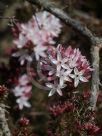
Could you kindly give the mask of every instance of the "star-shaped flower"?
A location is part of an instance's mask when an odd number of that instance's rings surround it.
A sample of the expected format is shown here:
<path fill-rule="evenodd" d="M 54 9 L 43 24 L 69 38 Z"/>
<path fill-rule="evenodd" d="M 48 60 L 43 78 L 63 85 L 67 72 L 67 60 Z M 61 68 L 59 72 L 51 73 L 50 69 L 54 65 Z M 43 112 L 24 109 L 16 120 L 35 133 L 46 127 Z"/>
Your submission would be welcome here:
<path fill-rule="evenodd" d="M 76 68 L 74 68 L 74 74 L 70 74 L 70 77 L 74 79 L 74 86 L 77 87 L 80 81 L 84 82 L 88 82 L 88 80 L 83 76 L 84 72 L 84 70 L 78 71 L 78 69 Z"/>
<path fill-rule="evenodd" d="M 65 58 L 62 57 L 60 52 L 58 50 L 57 55 L 57 59 L 55 59 L 51 57 L 50 58 L 52 63 L 56 65 L 57 67 L 56 74 L 58 77 L 61 69 L 61 68 L 68 69 L 69 69 L 69 67 L 66 63 L 68 60 L 69 59 L 65 57 Z"/>
<path fill-rule="evenodd" d="M 67 81 L 71 82 L 70 75 L 70 74 L 72 71 L 72 69 L 67 70 L 65 71 L 66 70 L 61 70 L 59 76 L 60 82 L 60 86 L 63 86 L 65 81 Z"/>
<path fill-rule="evenodd" d="M 60 84 L 56 83 L 52 84 L 54 83 L 46 83 L 46 86 L 51 89 L 49 95 L 47 96 L 52 96 L 56 91 L 61 97 L 62 95 L 62 91 L 60 90 L 66 86 L 65 83 L 62 87 Z"/>

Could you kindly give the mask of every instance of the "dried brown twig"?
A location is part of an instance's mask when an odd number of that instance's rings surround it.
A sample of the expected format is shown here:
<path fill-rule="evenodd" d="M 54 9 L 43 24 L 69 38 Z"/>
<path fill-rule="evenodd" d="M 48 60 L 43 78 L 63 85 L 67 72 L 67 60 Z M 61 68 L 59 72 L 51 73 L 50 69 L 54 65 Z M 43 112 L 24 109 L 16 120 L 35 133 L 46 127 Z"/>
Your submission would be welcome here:
<path fill-rule="evenodd" d="M 91 49 L 92 63 L 94 71 L 92 75 L 92 79 L 91 94 L 90 105 L 93 110 L 96 108 L 96 104 L 99 91 L 99 80 L 100 82 L 99 77 L 99 52 L 102 47 L 102 38 L 96 36 L 85 26 L 80 22 L 72 18 L 61 9 L 57 7 L 52 3 L 48 0 L 26 0 L 32 4 L 43 7 L 44 9 L 53 14 L 61 20 L 66 24 L 71 26 L 73 28 L 79 32 L 80 32 L 80 34 L 84 36 L 90 41 L 91 45 Z"/>

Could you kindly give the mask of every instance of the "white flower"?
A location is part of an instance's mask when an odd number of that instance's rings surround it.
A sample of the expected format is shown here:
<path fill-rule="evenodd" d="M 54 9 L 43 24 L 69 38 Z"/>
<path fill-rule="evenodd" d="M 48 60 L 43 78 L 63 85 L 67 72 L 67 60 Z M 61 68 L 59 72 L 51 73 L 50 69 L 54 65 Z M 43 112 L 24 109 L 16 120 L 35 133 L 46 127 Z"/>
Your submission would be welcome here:
<path fill-rule="evenodd" d="M 57 83 L 51 84 L 53 83 L 46 83 L 46 86 L 51 89 L 51 90 L 48 96 L 52 96 L 56 91 L 61 97 L 62 95 L 62 91 L 60 90 L 66 86 L 65 83 L 63 86 L 59 86 L 61 85 Z"/>
<path fill-rule="evenodd" d="M 48 12 L 44 11 L 42 12 L 40 12 L 36 13 L 36 18 L 38 22 L 42 29 L 46 30 L 48 32 L 48 36 L 49 35 L 56 37 L 57 37 L 61 30 L 61 26 L 62 27 L 60 22 L 58 18 L 57 18 L 53 15 Z"/>
<path fill-rule="evenodd" d="M 70 74 L 70 78 L 71 76 L 74 80 L 74 86 L 77 87 L 80 81 L 84 82 L 88 82 L 88 80 L 83 76 L 84 72 L 84 70 L 78 71 L 78 69 L 76 68 L 74 68 L 74 74 Z"/>
<path fill-rule="evenodd" d="M 28 54 L 28 50 L 21 49 L 23 50 L 19 50 L 18 52 L 12 54 L 12 56 L 17 57 L 19 57 L 20 64 L 23 65 L 25 61 L 26 60 L 30 62 L 32 61 L 32 57 Z"/>
<path fill-rule="evenodd" d="M 36 60 L 39 60 L 40 56 L 42 57 L 46 57 L 45 50 L 48 48 L 45 46 L 38 45 L 34 47 L 34 49 Z"/>
<path fill-rule="evenodd" d="M 57 66 L 57 70 L 56 74 L 58 77 L 61 69 L 61 67 L 65 69 L 69 69 L 69 67 L 66 63 L 68 60 L 68 58 L 62 58 L 61 54 L 58 50 L 57 55 L 57 59 L 52 59 L 54 58 L 50 57 L 52 63 L 56 65 Z"/>
<path fill-rule="evenodd" d="M 19 35 L 19 38 L 15 40 L 14 39 L 14 43 L 17 47 L 18 48 L 23 48 L 26 44 L 28 40 L 27 37 L 25 37 L 21 32 Z"/>
<path fill-rule="evenodd" d="M 29 107 L 27 108 L 31 107 L 30 103 L 28 102 L 28 98 L 23 96 L 21 97 L 19 97 L 16 101 L 19 106 L 19 109 L 22 110 L 24 106 L 25 107 Z"/>
<path fill-rule="evenodd" d="M 43 12 L 39 12 L 35 14 L 29 22 L 25 24 L 21 24 L 21 33 L 25 35 L 26 35 L 27 39 L 31 40 L 34 45 L 43 45 L 44 43 L 53 44 L 56 42 L 52 39 L 55 37 L 59 37 L 58 36 L 61 31 L 61 28 L 62 26 L 58 18 L 57 18 L 48 12 L 44 11 Z"/>
<path fill-rule="evenodd" d="M 29 82 L 29 76 L 28 78 L 27 74 L 22 75 L 19 79 L 19 84 L 23 86 L 28 84 Z"/>
<path fill-rule="evenodd" d="M 71 82 L 70 75 L 70 74 L 72 71 L 72 69 L 67 70 L 65 71 L 66 70 L 61 70 L 59 76 L 60 82 L 60 86 L 63 86 L 65 81 L 67 81 Z"/>

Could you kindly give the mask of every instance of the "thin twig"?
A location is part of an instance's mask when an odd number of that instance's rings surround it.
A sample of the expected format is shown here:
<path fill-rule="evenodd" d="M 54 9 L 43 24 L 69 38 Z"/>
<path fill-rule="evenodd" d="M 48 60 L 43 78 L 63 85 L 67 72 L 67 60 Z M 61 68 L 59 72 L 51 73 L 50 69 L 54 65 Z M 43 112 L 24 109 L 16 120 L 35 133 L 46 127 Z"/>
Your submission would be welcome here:
<path fill-rule="evenodd" d="M 99 81 L 100 83 L 99 74 L 99 49 L 100 51 L 99 47 L 95 46 L 92 46 L 91 49 L 92 63 L 94 71 L 93 70 L 92 79 L 91 92 L 90 105 L 94 111 L 96 108 L 97 99 L 99 92 Z"/>

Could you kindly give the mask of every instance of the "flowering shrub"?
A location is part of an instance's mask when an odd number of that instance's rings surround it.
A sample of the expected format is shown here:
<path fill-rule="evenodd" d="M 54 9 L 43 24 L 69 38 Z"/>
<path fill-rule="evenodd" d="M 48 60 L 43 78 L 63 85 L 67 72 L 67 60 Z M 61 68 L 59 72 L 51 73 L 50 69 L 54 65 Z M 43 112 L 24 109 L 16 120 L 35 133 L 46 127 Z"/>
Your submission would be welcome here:
<path fill-rule="evenodd" d="M 52 97 L 51 104 L 48 105 L 48 111 L 50 118 L 48 122 L 48 131 L 46 132 L 48 136 L 90 136 L 94 136 L 99 130 L 99 128 L 95 122 L 95 115 L 96 111 L 93 111 L 90 107 L 90 91 L 86 91 L 83 87 L 84 84 L 90 81 L 92 69 L 89 62 L 86 57 L 82 55 L 80 50 L 77 48 L 73 48 L 68 45 L 67 49 L 61 44 L 57 44 L 56 40 L 61 32 L 62 25 L 60 21 L 53 15 L 45 11 L 41 11 L 43 12 L 38 12 L 33 15 L 31 19 L 26 23 L 18 23 L 12 28 L 15 38 L 13 41 L 15 48 L 12 49 L 10 61 L 10 68 L 8 69 L 4 66 L 0 67 L 1 72 L 4 68 L 8 75 L 7 75 L 6 79 L 6 84 L 11 91 L 10 91 L 16 98 L 16 104 L 18 104 L 19 110 L 23 110 L 24 107 L 29 108 L 33 107 L 29 101 L 33 94 L 32 89 L 36 86 L 39 88 L 44 89 L 49 91 L 48 96 Z M 26 136 L 30 135 L 28 125 L 29 127 L 29 120 L 23 116 L 18 122 L 18 128 L 14 130 L 13 136 L 23 135 Z M 5 91 L 5 86 L 0 86 L 0 97 L 4 95 L 2 95 Z M 2 71 L 1 73 L 5 75 Z"/>
<path fill-rule="evenodd" d="M 91 76 L 91 73 L 93 70 L 85 56 L 82 55 L 78 48 L 73 48 L 69 46 L 65 49 L 64 45 L 58 44 L 57 47 L 53 46 L 56 42 L 55 40 L 59 35 L 61 31 L 61 24 L 58 19 L 54 16 L 47 12 L 43 11 L 44 12 L 39 12 L 34 15 L 27 23 L 23 24 L 18 23 L 13 30 L 16 37 L 13 42 L 16 46 L 16 50 L 12 55 L 13 57 L 17 57 L 20 62 L 21 66 L 27 67 L 28 71 L 24 70 L 24 73 L 17 77 L 17 81 L 12 90 L 13 94 L 17 97 L 16 101 L 21 111 L 25 107 L 31 108 L 31 104 L 28 101 L 32 94 L 32 88 L 33 84 L 38 87 L 40 86 L 46 90 L 50 90 L 48 96 L 51 96 L 57 92 L 60 95 L 48 106 L 48 110 L 51 115 L 51 123 L 49 120 L 49 130 L 47 135 L 51 136 L 76 135 L 84 135 L 93 136 L 99 129 L 95 122 L 95 116 L 94 112 L 90 109 L 89 99 L 90 99 L 90 91 L 84 91 L 80 92 L 78 87 L 84 83 L 88 82 Z M 24 124 L 28 123 L 24 117 L 19 122 L 20 124 Z M 38 78 L 43 82 L 39 84 Z M 36 67 L 35 65 L 36 62 Z"/>

